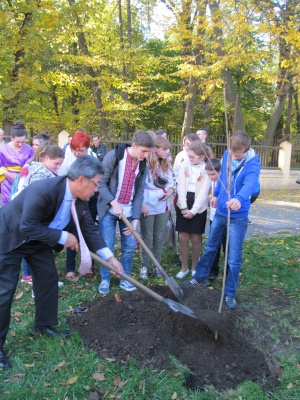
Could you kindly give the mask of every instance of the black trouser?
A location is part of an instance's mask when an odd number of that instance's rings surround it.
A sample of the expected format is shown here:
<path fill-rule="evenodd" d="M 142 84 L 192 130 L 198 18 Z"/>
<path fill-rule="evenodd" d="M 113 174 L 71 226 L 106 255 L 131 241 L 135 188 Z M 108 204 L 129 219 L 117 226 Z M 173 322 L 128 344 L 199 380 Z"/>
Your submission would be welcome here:
<path fill-rule="evenodd" d="M 52 249 L 47 245 L 38 241 L 30 241 L 12 251 L 0 256 L 0 346 L 3 346 L 9 329 L 11 308 L 14 295 L 18 282 L 21 266 L 22 258 L 25 258 L 29 265 L 32 273 L 33 284 L 33 288 L 35 295 L 35 306 L 36 310 L 35 317 L 35 326 L 38 327 L 57 325 L 58 321 L 57 317 L 58 311 L 58 276 Z"/>

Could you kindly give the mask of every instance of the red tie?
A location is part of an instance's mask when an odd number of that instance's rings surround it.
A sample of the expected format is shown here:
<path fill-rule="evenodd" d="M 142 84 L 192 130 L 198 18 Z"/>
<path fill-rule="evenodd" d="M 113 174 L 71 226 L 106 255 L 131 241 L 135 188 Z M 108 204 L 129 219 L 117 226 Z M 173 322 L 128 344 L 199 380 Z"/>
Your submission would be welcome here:
<path fill-rule="evenodd" d="M 79 239 L 80 248 L 81 262 L 78 271 L 80 274 L 84 275 L 88 273 L 92 273 L 92 261 L 90 253 L 88 248 L 83 237 L 80 227 L 76 210 L 75 204 L 76 200 L 74 198 L 72 201 L 71 208 L 71 212 L 76 226 Z"/>

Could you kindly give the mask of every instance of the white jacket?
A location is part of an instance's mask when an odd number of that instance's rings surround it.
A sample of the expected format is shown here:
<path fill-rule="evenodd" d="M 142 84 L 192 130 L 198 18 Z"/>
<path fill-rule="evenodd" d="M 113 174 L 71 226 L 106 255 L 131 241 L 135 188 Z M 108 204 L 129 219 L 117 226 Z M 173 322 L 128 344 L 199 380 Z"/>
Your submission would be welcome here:
<path fill-rule="evenodd" d="M 192 209 L 190 210 L 194 215 L 198 213 L 200 214 L 206 210 L 208 206 L 208 198 L 211 188 L 211 182 L 205 170 L 205 163 L 203 163 L 203 167 L 199 171 L 199 176 L 196 183 L 195 200 Z M 191 165 L 189 161 L 183 160 L 180 165 L 178 174 L 177 191 L 178 197 L 177 206 L 181 209 L 187 208 L 187 193 L 189 184 L 189 180 L 191 175 Z"/>

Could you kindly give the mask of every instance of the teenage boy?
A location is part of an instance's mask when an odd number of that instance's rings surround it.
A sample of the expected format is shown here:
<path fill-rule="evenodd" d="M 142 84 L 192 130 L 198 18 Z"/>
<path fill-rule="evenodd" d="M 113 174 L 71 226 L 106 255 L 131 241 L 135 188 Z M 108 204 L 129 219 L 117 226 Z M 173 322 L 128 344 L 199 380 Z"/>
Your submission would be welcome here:
<path fill-rule="evenodd" d="M 186 281 L 186 284 L 201 284 L 205 286 L 209 285 L 208 276 L 218 250 L 227 231 L 228 217 L 228 209 L 230 209 L 230 217 L 229 238 L 228 261 L 229 269 L 225 286 L 225 303 L 228 308 L 233 309 L 237 307 L 237 303 L 235 299 L 242 259 L 242 249 L 248 223 L 248 214 L 250 206 L 250 200 L 253 190 L 259 178 L 260 168 L 260 164 L 258 156 L 250 146 L 250 138 L 246 133 L 238 131 L 230 138 L 230 149 L 225 151 L 222 161 L 222 168 L 219 181 L 218 182 L 211 201 L 211 205 L 217 209 L 205 247 L 205 252 L 196 265 L 196 272 L 194 276 L 190 281 Z M 232 173 L 230 189 L 230 198 L 228 195 L 228 172 Z"/>
<path fill-rule="evenodd" d="M 150 151 L 154 146 L 154 142 L 150 134 L 141 130 L 134 133 L 131 146 L 124 144 L 117 145 L 116 148 L 105 155 L 103 162 L 104 173 L 100 181 L 98 204 L 99 228 L 108 247 L 113 251 L 115 242 L 116 226 L 118 221 L 121 235 L 121 263 L 123 263 L 124 272 L 130 276 L 133 256 L 136 242 L 133 236 L 121 219 L 122 214 L 131 221 L 132 228 L 136 230 L 140 219 L 143 199 L 145 182 L 148 170 L 146 162 L 146 159 Z M 102 281 L 99 287 L 99 293 L 105 294 L 109 293 L 110 283 L 110 272 L 105 268 L 101 266 L 100 271 Z M 120 279 L 120 288 L 127 291 L 132 291 L 137 288 L 125 280 Z"/>

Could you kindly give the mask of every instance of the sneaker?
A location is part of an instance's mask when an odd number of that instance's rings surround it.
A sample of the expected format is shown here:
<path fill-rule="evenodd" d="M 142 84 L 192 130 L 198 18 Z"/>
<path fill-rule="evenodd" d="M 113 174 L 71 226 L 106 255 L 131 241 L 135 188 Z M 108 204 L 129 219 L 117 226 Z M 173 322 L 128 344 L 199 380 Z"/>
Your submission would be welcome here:
<path fill-rule="evenodd" d="M 225 296 L 225 302 L 226 306 L 230 309 L 235 309 L 237 307 L 237 303 L 234 296 Z"/>
<path fill-rule="evenodd" d="M 27 276 L 23 275 L 21 279 L 21 282 L 24 282 L 29 284 L 32 285 L 32 276 Z"/>
<path fill-rule="evenodd" d="M 162 276 L 160 272 L 156 266 L 154 269 L 154 271 L 155 275 L 159 278 L 162 277 Z"/>
<path fill-rule="evenodd" d="M 190 271 L 188 268 L 185 272 L 181 271 L 178 273 L 177 272 L 176 278 L 183 279 Z"/>
<path fill-rule="evenodd" d="M 196 271 L 194 270 L 191 271 L 191 276 L 193 277 L 195 275 Z"/>
<path fill-rule="evenodd" d="M 140 277 L 143 279 L 148 279 L 148 267 L 143 265 L 140 271 Z"/>
<path fill-rule="evenodd" d="M 125 280 L 121 280 L 120 282 L 120 286 L 119 287 L 124 290 L 129 292 L 132 291 L 136 290 L 137 288 L 129 282 Z"/>
<path fill-rule="evenodd" d="M 184 280 L 183 285 L 198 285 L 209 286 L 210 283 L 207 277 L 202 277 L 204 278 L 193 278 L 190 280 L 185 281 Z"/>
<path fill-rule="evenodd" d="M 98 289 L 99 293 L 103 294 L 107 294 L 109 293 L 110 285 L 110 281 L 108 280 L 102 280 L 101 284 L 100 284 Z"/>

